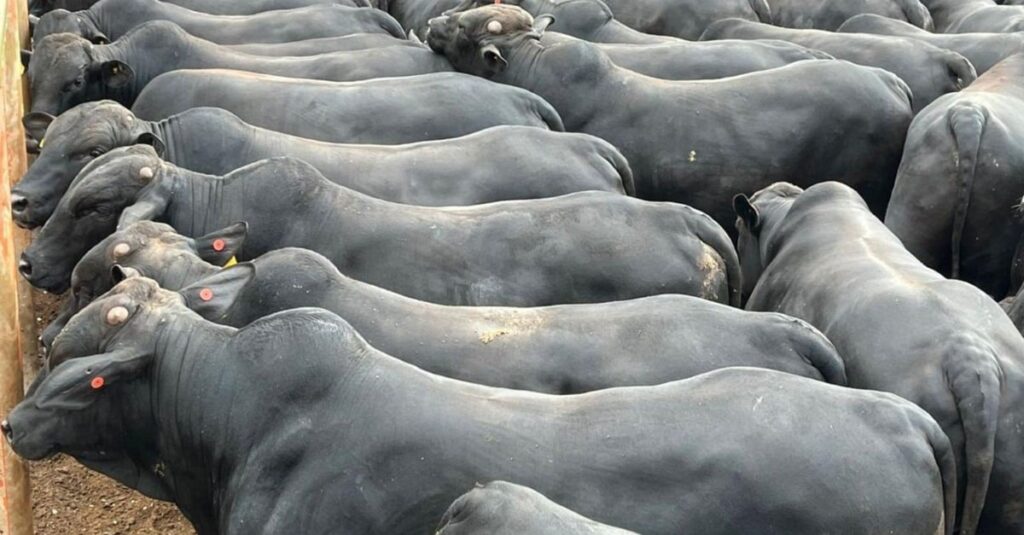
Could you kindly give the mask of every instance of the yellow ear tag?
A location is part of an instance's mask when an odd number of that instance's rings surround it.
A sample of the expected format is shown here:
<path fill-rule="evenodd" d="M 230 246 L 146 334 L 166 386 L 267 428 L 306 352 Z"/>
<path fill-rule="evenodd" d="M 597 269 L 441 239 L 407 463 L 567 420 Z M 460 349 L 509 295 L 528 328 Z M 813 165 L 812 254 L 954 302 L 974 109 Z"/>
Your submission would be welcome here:
<path fill-rule="evenodd" d="M 233 266 L 237 264 L 237 260 L 235 256 L 232 256 L 223 267 L 225 269 Z"/>
<path fill-rule="evenodd" d="M 38 145 L 38 148 L 41 149 L 43 148 L 45 142 L 45 138 L 41 139 Z"/>

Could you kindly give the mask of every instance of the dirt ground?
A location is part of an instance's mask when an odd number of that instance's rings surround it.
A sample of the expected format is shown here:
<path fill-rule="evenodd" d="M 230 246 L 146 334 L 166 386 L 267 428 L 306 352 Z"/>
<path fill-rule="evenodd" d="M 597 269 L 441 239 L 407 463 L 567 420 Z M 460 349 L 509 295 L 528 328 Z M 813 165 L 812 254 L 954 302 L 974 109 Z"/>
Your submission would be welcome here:
<path fill-rule="evenodd" d="M 194 535 L 194 530 L 173 504 L 150 499 L 117 483 L 112 479 L 87 469 L 72 458 L 60 456 L 30 465 L 35 534 L 43 535 Z M 57 297 L 35 292 L 36 328 L 40 333 L 57 312 L 60 303 Z M 39 362 L 26 363 L 27 373 L 38 368 Z M 31 381 L 31 377 L 26 377 L 26 385 Z"/>

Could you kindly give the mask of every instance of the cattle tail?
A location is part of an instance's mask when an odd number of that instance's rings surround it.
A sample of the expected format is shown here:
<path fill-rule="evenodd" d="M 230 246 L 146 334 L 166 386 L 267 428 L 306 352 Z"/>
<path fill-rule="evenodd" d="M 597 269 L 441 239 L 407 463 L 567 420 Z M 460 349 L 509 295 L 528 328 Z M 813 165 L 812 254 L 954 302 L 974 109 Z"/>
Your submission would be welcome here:
<path fill-rule="evenodd" d="M 995 457 L 995 444 L 1001 395 L 1002 371 L 993 349 L 986 343 L 976 337 L 966 334 L 958 334 L 951 342 L 951 346 L 944 363 L 947 382 L 957 405 L 964 438 L 964 455 L 966 478 L 963 506 L 959 519 L 961 535 L 972 535 L 976 533 L 985 501 Z"/>
<path fill-rule="evenodd" d="M 988 116 L 987 109 L 972 103 L 963 103 L 955 106 L 948 112 L 948 122 L 956 148 L 955 155 L 957 168 L 956 179 L 957 191 L 952 230 L 950 277 L 955 279 L 960 277 L 961 245 L 973 188 L 981 139 Z"/>
<path fill-rule="evenodd" d="M 613 148 L 608 158 L 613 166 L 620 176 L 625 194 L 636 198 L 637 194 L 634 176 L 629 162 L 621 152 Z"/>
<path fill-rule="evenodd" d="M 792 325 L 794 329 L 803 334 L 792 342 L 802 358 L 811 366 L 817 369 L 826 383 L 842 386 L 849 385 L 844 361 L 835 347 L 827 337 L 817 329 L 803 320 L 791 316 L 780 315 L 783 321 Z"/>
<path fill-rule="evenodd" d="M 956 458 L 950 442 L 948 438 L 937 423 L 929 419 L 926 434 L 935 456 L 935 460 L 940 472 L 944 501 L 944 523 L 942 533 L 946 535 L 953 535 L 956 522 L 957 500 L 957 481 Z"/>
<path fill-rule="evenodd" d="M 903 0 L 900 2 L 900 8 L 903 12 L 906 21 L 915 26 L 930 32 L 935 31 L 935 25 L 930 10 L 922 3 L 915 0 Z"/>
<path fill-rule="evenodd" d="M 951 78 L 955 81 L 957 90 L 963 89 L 973 83 L 977 78 L 977 73 L 974 67 L 967 58 L 955 53 L 950 52 L 944 56 L 948 66 Z"/>

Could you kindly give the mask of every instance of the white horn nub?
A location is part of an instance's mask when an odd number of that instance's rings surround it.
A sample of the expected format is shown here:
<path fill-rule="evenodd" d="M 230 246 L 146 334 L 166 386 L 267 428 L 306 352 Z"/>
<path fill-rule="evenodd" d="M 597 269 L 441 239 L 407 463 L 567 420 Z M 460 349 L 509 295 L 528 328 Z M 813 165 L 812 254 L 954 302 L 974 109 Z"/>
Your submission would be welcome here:
<path fill-rule="evenodd" d="M 139 172 L 140 178 L 145 179 L 152 179 L 154 176 L 154 172 L 152 168 L 148 167 L 142 167 Z"/>
<path fill-rule="evenodd" d="M 110 309 L 107 313 L 106 320 L 109 325 L 118 325 L 127 320 L 129 314 L 127 308 L 121 306 L 117 306 Z"/>
<path fill-rule="evenodd" d="M 487 29 L 490 33 L 495 34 L 500 34 L 503 28 L 501 22 L 496 20 L 491 20 L 487 25 Z"/>
<path fill-rule="evenodd" d="M 119 258 L 128 254 L 131 250 L 130 245 L 122 242 L 117 244 L 113 249 L 113 255 L 115 258 Z"/>

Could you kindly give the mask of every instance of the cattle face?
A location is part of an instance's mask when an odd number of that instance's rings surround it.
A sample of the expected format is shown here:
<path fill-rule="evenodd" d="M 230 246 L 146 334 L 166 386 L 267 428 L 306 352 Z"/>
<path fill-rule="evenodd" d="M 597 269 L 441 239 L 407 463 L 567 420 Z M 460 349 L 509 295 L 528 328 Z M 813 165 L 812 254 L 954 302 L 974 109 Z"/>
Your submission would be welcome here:
<path fill-rule="evenodd" d="M 35 286 L 54 292 L 66 291 L 72 268 L 89 248 L 116 230 L 119 215 L 124 208 L 133 204 L 143 189 L 157 181 L 162 171 L 163 162 L 149 144 L 117 148 L 89 163 L 74 181 L 50 218 L 22 255 L 19 268 L 28 281 Z"/>
<path fill-rule="evenodd" d="M 750 198 L 741 194 L 734 198 L 733 203 L 737 216 L 736 227 L 738 235 L 737 246 L 742 271 L 744 286 L 744 295 L 749 296 L 756 284 L 765 266 L 765 253 L 763 236 L 767 234 L 762 218 L 762 210 L 786 210 L 793 199 L 801 193 L 802 189 L 789 183 L 779 182 L 757 192 Z"/>
<path fill-rule="evenodd" d="M 550 16 L 537 17 L 536 22 L 531 15 L 520 8 L 506 5 L 490 5 L 433 19 L 428 23 L 427 44 L 436 52 L 445 55 L 458 71 L 470 73 L 489 78 L 501 73 L 507 68 L 509 53 L 523 40 L 538 40 L 545 29 L 553 20 Z"/>
<path fill-rule="evenodd" d="M 58 9 L 44 14 L 32 28 L 32 39 L 34 44 L 38 45 L 45 36 L 63 33 L 73 34 L 84 38 L 94 44 L 107 44 L 109 41 L 106 35 L 102 33 L 93 22 L 79 14 L 62 9 Z"/>
<path fill-rule="evenodd" d="M 40 154 L 11 193 L 13 217 L 20 226 L 28 228 L 38 227 L 45 222 L 74 178 L 89 162 L 114 148 L 138 143 L 151 145 L 161 155 L 165 146 L 158 136 L 144 129 L 142 124 L 129 110 L 111 101 L 87 103 L 70 110 L 56 119 L 41 113 L 29 113 L 25 119 L 27 133 L 41 146 Z"/>
<path fill-rule="evenodd" d="M 54 353 L 69 361 L 53 370 L 38 384 L 29 397 L 13 410 L 3 429 L 15 452 L 29 459 L 42 459 L 60 450 L 87 461 L 110 463 L 125 456 L 124 437 L 120 435 L 124 418 L 142 407 L 130 407 L 124 404 L 123 395 L 142 374 L 153 356 L 152 338 L 144 335 L 154 328 L 162 309 L 181 300 L 176 294 L 162 290 L 151 280 L 137 278 L 125 282 L 81 312 L 55 342 Z"/>
<path fill-rule="evenodd" d="M 668 38 L 643 34 L 625 27 L 617 28 L 612 24 L 621 25 L 615 19 L 609 6 L 600 0 L 503 0 L 501 4 L 519 7 L 538 19 L 549 18 L 548 24 L 558 24 L 551 29 L 555 31 L 594 42 L 616 42 L 631 43 L 664 41 Z M 494 0 L 465 0 L 458 6 L 444 14 L 449 14 L 495 4 Z"/>
<path fill-rule="evenodd" d="M 71 295 L 60 315 L 48 325 L 42 336 L 43 346 L 50 347 L 69 319 L 126 277 L 143 276 L 157 280 L 165 289 L 178 290 L 209 273 L 214 266 L 222 266 L 237 253 L 244 241 L 247 229 L 246 223 L 238 223 L 195 239 L 180 236 L 170 225 L 148 221 L 139 221 L 110 235 L 88 251 L 75 267 L 71 277 Z"/>
<path fill-rule="evenodd" d="M 104 60 L 99 48 L 85 38 L 74 34 L 61 33 L 43 37 L 33 51 L 29 62 L 28 75 L 32 100 L 32 111 L 58 114 L 80 103 L 102 99 L 105 95 L 129 85 L 134 79 L 134 73 L 128 65 L 118 60 Z"/>

